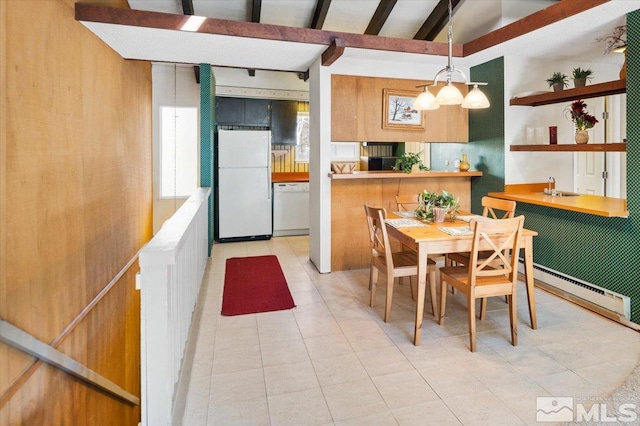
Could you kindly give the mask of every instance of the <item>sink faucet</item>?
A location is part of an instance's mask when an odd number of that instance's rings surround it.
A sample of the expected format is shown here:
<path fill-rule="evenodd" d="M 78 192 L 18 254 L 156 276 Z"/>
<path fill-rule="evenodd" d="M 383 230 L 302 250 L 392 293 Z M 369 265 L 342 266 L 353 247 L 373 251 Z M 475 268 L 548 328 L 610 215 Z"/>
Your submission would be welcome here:
<path fill-rule="evenodd" d="M 553 177 L 549 177 L 548 182 L 548 188 L 546 192 L 548 194 L 553 194 L 555 191 L 555 189 L 552 189 L 552 184 L 555 184 L 556 182 L 555 178 Z"/>

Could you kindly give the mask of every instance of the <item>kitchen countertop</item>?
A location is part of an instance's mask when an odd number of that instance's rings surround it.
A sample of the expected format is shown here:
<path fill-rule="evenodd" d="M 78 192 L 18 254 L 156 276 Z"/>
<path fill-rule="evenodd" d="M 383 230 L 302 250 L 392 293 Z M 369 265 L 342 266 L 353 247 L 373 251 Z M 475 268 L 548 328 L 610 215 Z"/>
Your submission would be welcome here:
<path fill-rule="evenodd" d="M 548 207 L 607 217 L 628 217 L 627 204 L 625 199 L 583 194 L 576 196 L 564 196 L 556 197 L 539 192 L 489 192 L 488 196 L 504 199 Z"/>
<path fill-rule="evenodd" d="M 482 176 L 482 172 L 478 171 L 457 172 L 437 171 L 433 171 L 405 173 L 400 171 L 358 171 L 351 173 L 346 173 L 342 174 L 336 173 L 329 173 L 329 177 L 332 179 L 385 179 L 393 178 L 391 179 L 436 178 L 462 178 Z"/>
<path fill-rule="evenodd" d="M 309 172 L 273 172 L 272 175 L 272 183 L 295 182 L 309 182 Z"/>

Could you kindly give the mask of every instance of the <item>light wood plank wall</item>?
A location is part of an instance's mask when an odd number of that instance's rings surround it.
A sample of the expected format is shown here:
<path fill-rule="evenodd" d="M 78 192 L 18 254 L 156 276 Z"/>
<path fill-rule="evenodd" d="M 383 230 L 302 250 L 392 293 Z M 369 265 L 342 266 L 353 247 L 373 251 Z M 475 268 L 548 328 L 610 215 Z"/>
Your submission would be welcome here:
<path fill-rule="evenodd" d="M 416 194 L 426 189 L 430 191 L 438 191 L 446 190 L 459 198 L 460 208 L 466 211 L 470 211 L 471 178 L 466 178 L 403 178 L 333 180 L 331 197 L 332 203 L 332 227 L 331 231 L 332 259 L 332 271 L 366 268 L 370 265 L 371 252 L 364 210 L 364 203 L 378 207 L 383 207 L 389 212 L 397 211 L 395 200 L 395 195 Z"/>
<path fill-rule="evenodd" d="M 413 92 L 417 97 L 421 90 L 415 86 L 433 83 L 429 81 L 340 75 L 333 75 L 331 80 L 332 88 L 332 141 L 373 141 L 382 142 L 393 141 L 416 142 L 468 142 L 468 111 L 462 108 L 445 106 L 433 111 L 423 111 L 424 130 L 382 129 L 383 109 L 383 89 L 392 89 Z M 463 94 L 467 94 L 467 87 L 462 84 L 456 84 Z"/>
<path fill-rule="evenodd" d="M 0 317 L 48 344 L 55 341 L 58 349 L 136 396 L 140 396 L 140 358 L 139 295 L 135 288 L 136 261 L 91 311 L 87 306 L 152 236 L 151 71 L 147 62 L 126 61 L 74 19 L 74 0 L 32 0 L 0 2 L 0 136 Z M 115 399 L 7 345 L 0 343 L 0 425 L 136 425 L 140 420 L 140 408 Z M 103 0 L 95 2 L 127 9 L 127 0 Z M 63 332 L 83 311 L 87 315 L 68 332 Z"/>

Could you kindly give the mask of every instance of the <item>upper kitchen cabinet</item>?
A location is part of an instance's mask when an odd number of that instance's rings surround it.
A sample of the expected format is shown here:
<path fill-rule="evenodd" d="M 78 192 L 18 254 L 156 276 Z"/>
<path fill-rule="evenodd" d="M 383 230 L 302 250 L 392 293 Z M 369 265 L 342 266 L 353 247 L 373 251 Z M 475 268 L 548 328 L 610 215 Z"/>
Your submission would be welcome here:
<path fill-rule="evenodd" d="M 272 105 L 271 116 L 271 126 L 272 144 L 281 145 L 297 145 L 297 123 L 298 101 L 290 100 L 273 100 L 271 104 Z"/>
<path fill-rule="evenodd" d="M 420 85 L 431 84 L 429 81 L 338 75 L 332 75 L 332 141 L 359 141 L 378 142 L 395 141 L 418 142 L 468 142 L 468 111 L 458 106 L 444 106 L 436 110 L 423 112 L 424 129 L 383 129 L 384 92 L 386 88 L 389 91 L 412 92 L 417 97 L 421 91 Z M 466 85 L 456 84 L 464 95 L 467 91 Z"/>
<path fill-rule="evenodd" d="M 227 97 L 216 97 L 216 118 L 217 124 L 222 125 L 266 126 L 270 126 L 271 114 L 271 101 L 266 99 L 235 98 Z"/>
<path fill-rule="evenodd" d="M 245 99 L 244 116 L 244 124 L 254 126 L 269 126 L 271 118 L 271 101 L 266 99 Z"/>

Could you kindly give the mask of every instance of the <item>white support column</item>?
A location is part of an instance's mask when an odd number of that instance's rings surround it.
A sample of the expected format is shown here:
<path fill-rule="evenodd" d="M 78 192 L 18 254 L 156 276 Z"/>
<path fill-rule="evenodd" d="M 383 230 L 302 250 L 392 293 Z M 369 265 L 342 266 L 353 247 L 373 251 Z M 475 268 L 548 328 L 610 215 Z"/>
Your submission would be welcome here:
<path fill-rule="evenodd" d="M 310 176 L 310 259 L 321 273 L 331 273 L 331 181 L 328 176 L 331 169 L 331 78 L 330 67 L 322 67 L 320 58 L 318 58 L 309 69 L 310 107 L 310 161 L 309 166 Z"/>

